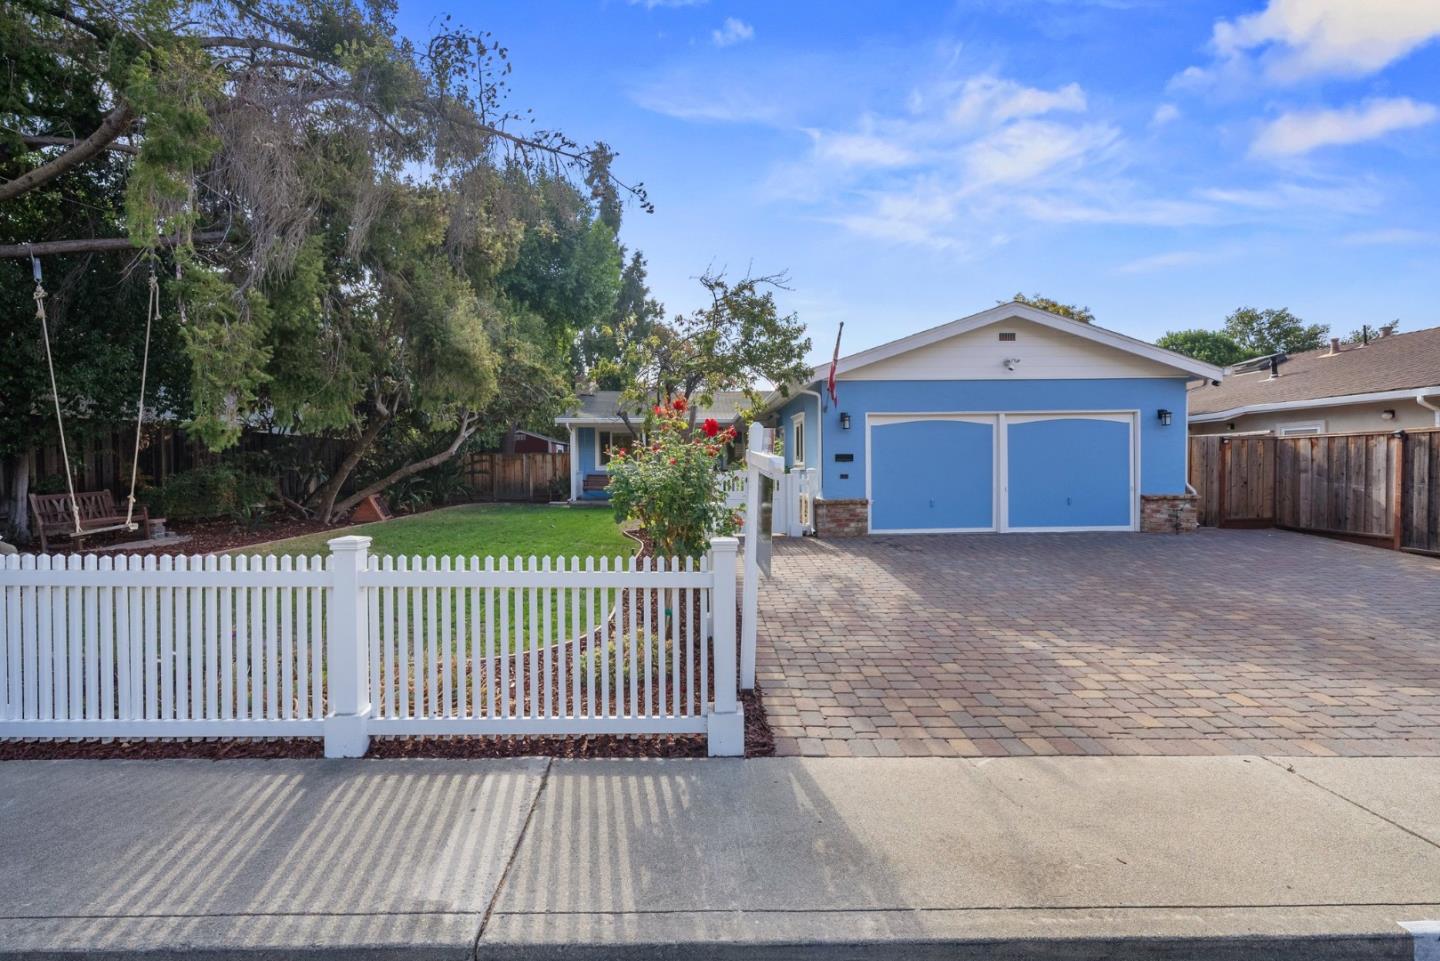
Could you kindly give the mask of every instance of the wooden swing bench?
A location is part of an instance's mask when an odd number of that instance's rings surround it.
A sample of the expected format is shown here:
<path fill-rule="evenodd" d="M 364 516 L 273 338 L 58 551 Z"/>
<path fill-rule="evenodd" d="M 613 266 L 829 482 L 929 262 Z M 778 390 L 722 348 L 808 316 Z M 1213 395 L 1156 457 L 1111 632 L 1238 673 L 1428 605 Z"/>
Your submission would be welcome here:
<path fill-rule="evenodd" d="M 107 491 L 76 492 L 75 499 L 80 521 L 80 533 L 75 533 L 75 519 L 71 509 L 71 496 L 67 494 L 29 494 L 29 502 L 43 553 L 48 553 L 48 535 L 58 533 L 72 538 L 77 550 L 83 550 L 84 539 L 99 533 L 126 529 L 125 510 L 118 509 L 111 492 Z M 146 507 L 136 506 L 133 521 L 143 540 L 151 537 L 151 520 Z"/>

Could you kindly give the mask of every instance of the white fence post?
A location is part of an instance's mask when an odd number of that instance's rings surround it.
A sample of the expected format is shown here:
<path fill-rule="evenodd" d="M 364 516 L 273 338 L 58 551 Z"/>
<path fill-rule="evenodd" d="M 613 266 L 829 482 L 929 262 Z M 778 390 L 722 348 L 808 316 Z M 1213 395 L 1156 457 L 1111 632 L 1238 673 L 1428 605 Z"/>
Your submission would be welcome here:
<path fill-rule="evenodd" d="M 369 744 L 367 721 L 372 709 L 369 681 L 368 610 L 359 583 L 359 574 L 367 568 L 371 538 L 363 536 L 344 536 L 329 541 L 333 589 L 327 614 L 328 678 L 330 713 L 324 718 L 324 754 L 330 758 L 364 756 Z"/>
<path fill-rule="evenodd" d="M 758 559 L 761 507 L 760 501 L 762 484 L 760 471 L 753 458 L 747 454 L 746 465 L 746 483 L 745 546 L 743 560 L 740 677 L 741 689 L 753 690 L 755 686 L 759 564 Z M 748 450 L 751 455 L 763 452 L 765 430 L 756 422 L 749 427 Z"/>
<path fill-rule="evenodd" d="M 738 540 L 732 537 L 711 538 L 711 568 L 713 579 L 713 602 L 711 606 L 713 627 L 714 685 L 713 707 L 707 718 L 708 752 L 709 756 L 741 756 L 744 752 L 744 725 L 743 708 L 738 702 L 737 689 L 736 606 L 735 583 Z"/>

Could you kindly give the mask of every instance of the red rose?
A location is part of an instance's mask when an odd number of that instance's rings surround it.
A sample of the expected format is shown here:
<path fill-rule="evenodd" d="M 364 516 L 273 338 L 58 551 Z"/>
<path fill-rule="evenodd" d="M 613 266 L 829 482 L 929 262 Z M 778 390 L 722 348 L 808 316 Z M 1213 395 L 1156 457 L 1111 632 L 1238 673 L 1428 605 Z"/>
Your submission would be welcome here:
<path fill-rule="evenodd" d="M 657 416 L 662 416 L 664 413 L 664 408 L 658 405 L 653 407 L 653 413 Z"/>
<path fill-rule="evenodd" d="M 726 432 L 728 436 L 731 440 L 735 439 L 738 435 L 738 432 L 735 427 L 731 426 Z"/>
<path fill-rule="evenodd" d="M 678 463 L 677 459 L 673 457 L 669 459 L 669 464 L 671 465 L 675 465 Z"/>
<path fill-rule="evenodd" d="M 705 435 L 712 438 L 718 434 L 720 429 L 717 420 L 713 418 L 708 418 L 703 422 L 702 429 Z"/>
<path fill-rule="evenodd" d="M 676 396 L 672 403 L 673 408 L 678 412 L 685 412 L 687 405 L 686 399 L 682 396 Z"/>

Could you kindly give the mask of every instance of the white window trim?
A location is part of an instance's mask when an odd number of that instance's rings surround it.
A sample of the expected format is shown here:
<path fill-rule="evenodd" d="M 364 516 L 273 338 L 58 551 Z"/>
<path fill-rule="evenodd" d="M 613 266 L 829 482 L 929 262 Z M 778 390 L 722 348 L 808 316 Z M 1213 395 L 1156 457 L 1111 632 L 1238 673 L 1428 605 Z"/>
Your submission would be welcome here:
<path fill-rule="evenodd" d="M 805 467 L 805 460 L 804 442 L 805 438 L 806 420 L 804 412 L 799 412 L 792 417 L 791 442 L 794 449 L 791 462 L 791 467 Z"/>
<path fill-rule="evenodd" d="M 603 427 L 595 427 L 596 442 L 595 447 L 595 470 L 608 472 L 606 463 L 602 459 L 605 444 L 602 439 L 603 435 L 630 434 L 628 430 Z"/>
<path fill-rule="evenodd" d="M 1325 420 L 1316 421 L 1301 421 L 1278 424 L 1274 428 L 1276 435 L 1281 437 L 1290 436 L 1302 436 L 1312 434 L 1325 434 Z"/>

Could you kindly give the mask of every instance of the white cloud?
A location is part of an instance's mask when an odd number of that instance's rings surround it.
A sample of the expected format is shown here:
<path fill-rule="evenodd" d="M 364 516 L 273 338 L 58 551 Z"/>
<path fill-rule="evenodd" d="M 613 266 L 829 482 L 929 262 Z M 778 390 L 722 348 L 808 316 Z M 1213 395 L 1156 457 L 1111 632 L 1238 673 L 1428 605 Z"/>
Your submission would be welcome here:
<path fill-rule="evenodd" d="M 1264 157 L 1283 157 L 1300 155 L 1325 146 L 1352 144 L 1372 140 L 1394 131 L 1425 125 L 1440 117 L 1440 111 L 1435 106 L 1402 97 L 1370 100 L 1357 107 L 1286 113 L 1265 125 L 1252 144 L 1251 154 Z"/>
<path fill-rule="evenodd" d="M 1066 125 L 1042 121 L 1021 121 L 1003 127 L 966 148 L 964 154 L 969 189 L 998 184 L 1019 184 L 1029 182 L 1062 169 L 1085 163 L 1104 151 L 1118 140 L 1120 131 L 1106 124 Z"/>
<path fill-rule="evenodd" d="M 1406 228 L 1381 228 L 1372 230 L 1352 233 L 1341 239 L 1343 243 L 1353 246 L 1425 245 L 1440 242 L 1440 234 L 1432 232 Z"/>
<path fill-rule="evenodd" d="M 1364 181 L 1337 183 L 1333 185 L 1280 182 L 1260 187 L 1230 188 L 1206 188 L 1197 193 L 1204 200 L 1229 207 L 1258 212 L 1291 211 L 1306 209 L 1352 214 L 1368 212 L 1379 206 L 1383 199 L 1379 191 Z"/>
<path fill-rule="evenodd" d="M 735 17 L 727 17 L 720 28 L 712 31 L 712 42 L 719 47 L 726 47 L 752 39 L 754 35 L 754 28 L 749 24 Z"/>
<path fill-rule="evenodd" d="M 1213 263 L 1231 256 L 1233 252 L 1210 250 L 1178 250 L 1142 257 L 1125 263 L 1116 268 L 1116 273 L 1129 274 L 1149 273 L 1160 270 Z"/>
<path fill-rule="evenodd" d="M 1153 126 L 1162 126 L 1172 122 L 1180 117 L 1181 112 L 1175 104 L 1169 103 L 1162 103 L 1156 107 L 1152 115 L 1151 122 Z"/>
<path fill-rule="evenodd" d="M 1210 44 L 1217 60 L 1209 67 L 1190 67 L 1173 79 L 1174 86 L 1193 87 L 1228 81 L 1240 84 L 1258 75 L 1271 82 L 1285 84 L 1319 76 L 1368 76 L 1440 37 L 1440 4 L 1433 0 L 1269 0 L 1264 10 L 1215 23 Z"/>
<path fill-rule="evenodd" d="M 814 155 L 817 159 L 834 162 L 842 166 L 883 168 L 904 166 L 915 162 L 917 156 L 905 145 L 890 139 L 867 132 L 845 133 L 828 133 L 812 128 L 806 130 L 814 144 Z"/>
<path fill-rule="evenodd" d="M 988 75 L 965 80 L 958 97 L 949 108 L 948 119 L 953 123 L 965 125 L 987 122 L 996 122 L 1042 115 L 1053 112 L 1084 112 L 1087 107 L 1086 95 L 1080 86 L 1073 82 L 1055 90 L 1044 90 Z"/>

